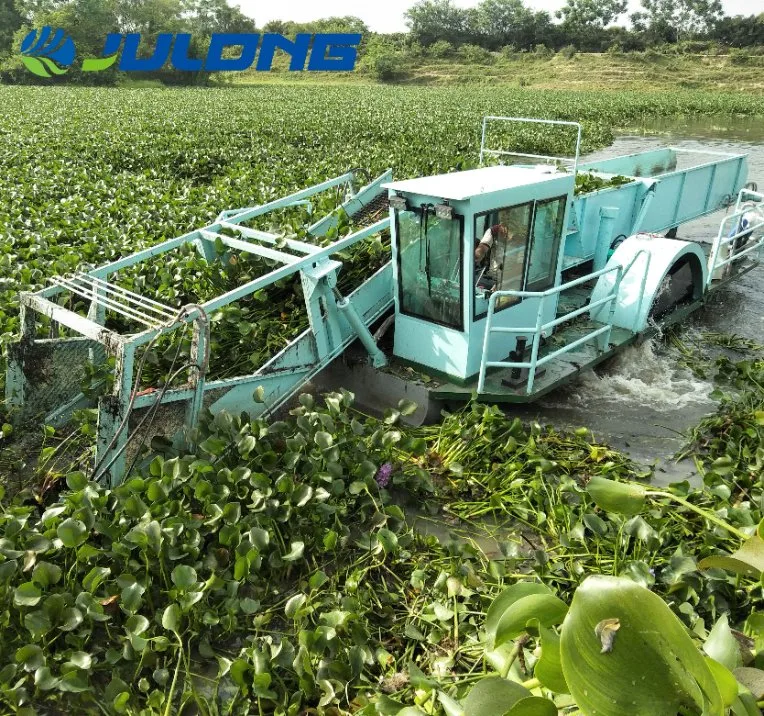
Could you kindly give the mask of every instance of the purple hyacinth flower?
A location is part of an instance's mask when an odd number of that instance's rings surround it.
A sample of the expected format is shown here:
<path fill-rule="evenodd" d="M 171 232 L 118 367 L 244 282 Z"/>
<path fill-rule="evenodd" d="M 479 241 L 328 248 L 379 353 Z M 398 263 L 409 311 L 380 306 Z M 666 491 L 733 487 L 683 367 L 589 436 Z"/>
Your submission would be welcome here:
<path fill-rule="evenodd" d="M 375 477 L 376 482 L 380 488 L 384 488 L 388 486 L 393 470 L 393 465 L 390 463 L 384 463 L 379 469 Z"/>

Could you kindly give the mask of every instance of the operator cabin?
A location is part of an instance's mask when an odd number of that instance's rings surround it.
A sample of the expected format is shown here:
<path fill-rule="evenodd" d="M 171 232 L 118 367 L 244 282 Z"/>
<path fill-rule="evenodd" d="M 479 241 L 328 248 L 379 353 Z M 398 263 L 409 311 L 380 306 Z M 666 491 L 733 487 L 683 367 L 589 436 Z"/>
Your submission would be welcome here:
<path fill-rule="evenodd" d="M 559 284 L 563 233 L 567 210 L 573 199 L 574 176 L 548 165 L 530 166 L 496 166 L 388 183 L 391 210 L 396 312 L 395 356 L 462 381 L 475 376 L 479 372 L 490 293 L 495 290 L 543 291 Z M 535 326 L 540 299 L 508 296 L 499 298 L 492 326 Z M 507 333 L 491 339 L 488 360 L 502 360 L 514 349 L 518 335 Z M 557 298 L 546 301 L 544 322 L 555 318 Z"/>

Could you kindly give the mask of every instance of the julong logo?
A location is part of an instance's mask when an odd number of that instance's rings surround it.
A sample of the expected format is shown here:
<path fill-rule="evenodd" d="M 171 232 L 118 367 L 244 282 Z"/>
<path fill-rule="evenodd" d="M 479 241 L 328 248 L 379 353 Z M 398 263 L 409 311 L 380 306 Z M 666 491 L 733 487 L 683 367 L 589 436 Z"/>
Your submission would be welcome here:
<path fill-rule="evenodd" d="M 24 39 L 21 46 L 22 60 L 27 68 L 36 75 L 43 77 L 48 77 L 65 74 L 74 61 L 76 52 L 74 42 L 63 29 L 58 29 L 54 32 L 51 27 L 45 27 L 38 31 L 31 31 Z"/>
<path fill-rule="evenodd" d="M 354 69 L 361 35 L 353 33 L 299 33 L 292 39 L 273 33 L 215 33 L 211 36 L 206 56 L 202 58 L 191 57 L 192 37 L 189 33 L 161 33 L 156 38 L 151 55 L 139 52 L 142 38 L 140 33 L 117 34 L 113 33 L 106 37 L 101 57 L 84 59 L 81 66 L 83 72 L 103 71 L 118 62 L 117 69 L 128 72 L 150 72 L 160 70 L 169 63 L 172 68 L 182 71 L 242 71 L 254 66 L 257 71 L 271 71 L 276 51 L 281 50 L 290 56 L 289 71 L 350 71 Z M 66 73 L 73 63 L 76 55 L 75 44 L 64 29 L 44 28 L 30 32 L 23 41 L 21 48 L 22 59 L 27 68 L 36 75 L 48 78 Z"/>

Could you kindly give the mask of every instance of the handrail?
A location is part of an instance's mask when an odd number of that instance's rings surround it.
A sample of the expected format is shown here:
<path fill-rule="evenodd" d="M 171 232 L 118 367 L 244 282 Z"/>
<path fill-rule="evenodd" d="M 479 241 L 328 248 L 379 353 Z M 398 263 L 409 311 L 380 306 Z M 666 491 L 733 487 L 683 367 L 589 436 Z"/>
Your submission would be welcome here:
<path fill-rule="evenodd" d="M 551 125 L 568 126 L 577 128 L 577 136 L 575 154 L 573 160 L 573 174 L 576 175 L 579 158 L 582 133 L 582 127 L 580 123 L 569 121 L 514 117 L 496 116 L 486 116 L 483 118 L 482 129 L 481 146 L 479 160 L 480 167 L 482 166 L 484 155 L 511 155 L 548 160 L 563 161 L 571 161 L 570 157 L 560 157 L 505 151 L 507 150 L 492 150 L 485 147 L 487 127 L 488 121 L 499 121 L 544 124 Z"/>
<path fill-rule="evenodd" d="M 640 314 L 652 254 L 646 249 L 639 249 L 625 268 L 619 264 L 605 268 L 543 292 L 519 291 L 508 290 L 494 292 L 489 299 L 487 318 L 478 384 L 478 394 L 484 393 L 486 372 L 488 368 L 496 367 L 511 368 L 528 368 L 529 372 L 526 390 L 527 394 L 532 393 L 536 368 L 541 366 L 587 342 L 606 334 L 603 344 L 607 346 L 612 328 L 615 303 L 623 279 L 631 270 L 642 254 L 647 255 L 647 260 L 642 280 L 637 316 Z M 604 297 L 545 323 L 541 324 L 547 297 L 613 272 L 617 272 L 612 291 Z M 541 335 L 546 331 L 583 314 L 610 302 L 609 319 L 605 325 L 591 331 L 584 336 L 538 359 L 538 354 Z M 540 298 L 536 327 L 492 327 L 491 322 L 495 313 L 495 306 L 497 299 L 504 295 L 522 298 L 535 297 Z M 487 361 L 490 333 L 533 334 L 533 341 L 530 361 Z"/>
<path fill-rule="evenodd" d="M 612 324 L 612 319 L 615 308 L 615 302 L 624 272 L 623 267 L 619 264 L 611 267 L 607 267 L 559 286 L 540 292 L 510 290 L 493 292 L 490 297 L 478 381 L 478 394 L 485 392 L 486 369 L 495 367 L 514 368 L 530 368 L 529 372 L 526 393 L 532 393 L 536 368 L 587 341 L 607 333 L 608 337 L 604 342 L 606 346 Z M 603 298 L 546 323 L 542 323 L 547 298 L 568 289 L 612 272 L 616 272 L 616 280 L 613 291 Z M 539 359 L 538 355 L 542 333 L 564 322 L 606 303 L 610 303 L 609 323 L 589 333 L 585 336 Z M 492 327 L 491 323 L 495 312 L 496 301 L 503 296 L 522 298 L 540 298 L 535 327 Z M 531 360 L 527 363 L 487 360 L 491 333 L 533 334 Z"/>
<path fill-rule="evenodd" d="M 748 236 L 764 227 L 764 208 L 758 206 L 752 207 L 746 207 L 743 201 L 764 201 L 764 194 L 753 190 L 744 188 L 740 190 L 735 207 L 735 212 L 724 217 L 720 223 L 719 231 L 714 241 L 708 260 L 708 272 L 706 288 L 711 285 L 714 275 L 718 270 L 738 261 L 747 255 L 764 247 L 764 232 L 759 236 L 759 240 L 743 250 L 737 251 L 732 250 L 726 259 L 719 261 L 722 246 L 730 245 L 743 237 Z M 740 219 L 752 212 L 759 217 L 759 222 L 726 236 L 730 224 L 734 221 L 735 228 L 739 227 Z"/>

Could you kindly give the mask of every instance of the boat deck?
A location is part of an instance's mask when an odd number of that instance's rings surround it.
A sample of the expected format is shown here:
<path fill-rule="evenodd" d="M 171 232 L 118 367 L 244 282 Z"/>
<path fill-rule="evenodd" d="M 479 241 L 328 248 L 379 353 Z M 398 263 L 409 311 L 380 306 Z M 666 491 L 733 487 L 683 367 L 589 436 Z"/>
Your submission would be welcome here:
<path fill-rule="evenodd" d="M 518 403 L 531 402 L 569 381 L 585 370 L 590 369 L 607 360 L 638 339 L 652 336 L 662 329 L 681 322 L 703 305 L 711 294 L 753 269 L 759 263 L 753 260 L 743 260 L 722 279 L 712 281 L 702 299 L 679 306 L 669 314 L 662 317 L 659 324 L 640 333 L 617 327 L 612 327 L 608 350 L 600 351 L 595 343 L 585 344 L 549 362 L 537 371 L 532 394 L 528 394 L 526 380 L 519 385 L 512 382 L 512 369 L 491 369 L 486 373 L 485 390 L 479 397 L 480 401 Z M 539 351 L 539 357 L 575 341 L 604 324 L 589 319 L 584 315 L 557 330 L 552 337 Z M 465 400 L 477 391 L 478 376 L 463 383 L 437 381 L 429 390 L 432 398 L 438 400 Z M 593 285 L 582 284 L 562 293 L 558 305 L 557 316 L 562 316 L 583 306 L 588 302 Z M 530 360 L 529 348 L 523 360 Z"/>

